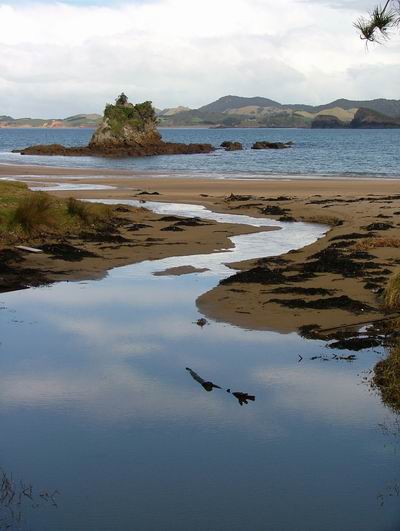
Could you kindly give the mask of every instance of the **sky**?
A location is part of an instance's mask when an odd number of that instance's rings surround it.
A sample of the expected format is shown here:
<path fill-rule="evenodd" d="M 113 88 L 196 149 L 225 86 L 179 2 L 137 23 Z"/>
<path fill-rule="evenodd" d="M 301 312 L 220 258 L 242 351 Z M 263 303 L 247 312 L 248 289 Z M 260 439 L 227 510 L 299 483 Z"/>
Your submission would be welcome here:
<path fill-rule="evenodd" d="M 133 102 L 151 100 L 158 109 L 183 105 L 196 108 L 227 94 L 246 96 L 263 96 L 285 103 L 321 104 L 343 97 L 350 99 L 400 98 L 400 31 L 384 46 L 371 45 L 368 50 L 352 25 L 354 20 L 375 5 L 373 0 L 134 0 L 128 1 L 98 0 L 0 0 L 0 113 L 17 117 L 64 117 L 79 113 L 102 112 L 106 102 L 112 102 L 123 90 Z"/>

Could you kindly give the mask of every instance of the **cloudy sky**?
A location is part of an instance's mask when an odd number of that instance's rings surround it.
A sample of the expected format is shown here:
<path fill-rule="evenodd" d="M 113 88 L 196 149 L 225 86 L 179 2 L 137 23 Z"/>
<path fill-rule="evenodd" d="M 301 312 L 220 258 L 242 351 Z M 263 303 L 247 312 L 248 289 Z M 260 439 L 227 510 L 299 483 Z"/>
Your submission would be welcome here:
<path fill-rule="evenodd" d="M 374 0 L 134 0 L 127 1 L 93 0 L 48 1 L 43 0 L 0 0 L 0 113 L 14 116 L 61 117 L 82 112 L 101 112 L 106 101 L 112 101 L 123 89 L 135 102 L 150 98 L 158 108 L 182 105 L 198 107 L 227 94 L 270 97 L 281 102 L 324 103 L 337 98 L 366 99 L 379 97 L 400 98 L 400 37 L 396 36 L 385 46 L 366 48 L 352 26 L 354 20 L 374 5 Z"/>

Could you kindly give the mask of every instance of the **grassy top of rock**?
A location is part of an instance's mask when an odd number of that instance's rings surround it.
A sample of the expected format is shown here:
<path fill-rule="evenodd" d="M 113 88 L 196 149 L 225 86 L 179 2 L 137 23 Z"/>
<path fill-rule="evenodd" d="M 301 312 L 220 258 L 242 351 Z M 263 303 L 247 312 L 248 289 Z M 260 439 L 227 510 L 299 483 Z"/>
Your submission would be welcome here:
<path fill-rule="evenodd" d="M 104 118 L 107 118 L 109 125 L 114 133 L 117 134 L 121 131 L 124 126 L 128 126 L 143 131 L 148 124 L 152 122 L 155 126 L 157 120 L 155 110 L 149 100 L 145 102 L 136 104 L 118 105 L 107 104 L 104 113 Z"/>

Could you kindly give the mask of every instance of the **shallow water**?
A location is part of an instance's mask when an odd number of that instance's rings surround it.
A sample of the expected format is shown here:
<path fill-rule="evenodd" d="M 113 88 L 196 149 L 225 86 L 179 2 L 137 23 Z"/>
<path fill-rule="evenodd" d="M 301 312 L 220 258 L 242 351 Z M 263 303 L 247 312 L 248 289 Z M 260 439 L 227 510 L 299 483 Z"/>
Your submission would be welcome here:
<path fill-rule="evenodd" d="M 228 530 L 321 531 L 383 531 L 399 529 L 400 515 L 396 486 L 399 479 L 396 437 L 392 438 L 380 425 L 392 428 L 395 420 L 362 382 L 363 372 L 371 368 L 380 355 L 370 350 L 359 353 L 355 362 L 309 360 L 313 355 L 331 355 L 322 342 L 310 342 L 294 334 L 248 331 L 215 321 L 201 329 L 194 323 L 199 317 L 194 300 L 230 271 L 222 264 L 252 251 L 266 256 L 313 240 L 323 233 L 324 227 L 274 222 L 284 229 L 257 235 L 260 239 L 247 246 L 253 235 L 234 238 L 238 250 L 207 257 L 211 272 L 175 277 L 153 277 L 153 272 L 177 265 L 201 265 L 206 257 L 173 258 L 114 269 L 101 281 L 66 283 L 0 295 L 0 420 L 2 428 L 0 439 L 1 465 L 16 478 L 31 481 L 36 491 L 58 489 L 58 509 L 40 499 L 40 507 L 24 509 L 26 528 L 35 531 L 101 531 L 136 529 L 146 531 Z M 146 203 L 156 211 L 206 217 L 212 215 L 200 207 Z M 208 393 L 184 370 L 186 366 L 224 388 Z M 254 394 L 257 400 L 241 407 L 227 388 Z M 262 220 L 237 216 L 250 224 L 266 223 Z"/>
<path fill-rule="evenodd" d="M 162 136 L 166 141 L 190 143 L 210 143 L 217 147 L 225 140 L 239 140 L 245 147 L 245 151 L 229 152 L 219 150 L 211 154 L 112 159 L 89 157 L 51 157 L 25 156 L 9 153 L 14 149 L 18 149 L 36 144 L 60 143 L 69 146 L 86 145 L 94 131 L 89 129 L 0 129 L 0 163 L 27 164 L 43 164 L 53 166 L 104 168 L 115 168 L 149 172 L 149 174 L 173 175 L 186 177 L 207 176 L 215 178 L 270 178 L 275 176 L 295 178 L 297 176 L 320 177 L 355 177 L 376 176 L 389 178 L 399 177 L 400 152 L 398 148 L 400 141 L 400 129 L 369 130 L 265 129 L 161 129 Z M 293 140 L 295 144 L 293 148 L 282 150 L 250 150 L 251 145 L 258 140 L 281 141 Z"/>

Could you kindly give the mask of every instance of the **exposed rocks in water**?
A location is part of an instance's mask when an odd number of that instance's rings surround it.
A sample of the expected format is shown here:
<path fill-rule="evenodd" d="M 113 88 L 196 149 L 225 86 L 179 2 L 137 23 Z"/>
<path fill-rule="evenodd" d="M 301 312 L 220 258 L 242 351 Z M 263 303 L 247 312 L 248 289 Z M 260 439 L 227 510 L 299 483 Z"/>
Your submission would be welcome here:
<path fill-rule="evenodd" d="M 232 394 L 238 401 L 241 407 L 244 403 L 245 404 L 247 405 L 249 400 L 254 402 L 255 400 L 255 396 L 244 392 L 233 392 L 232 393 L 230 389 L 227 389 L 227 392 Z"/>
<path fill-rule="evenodd" d="M 346 338 L 335 341 L 329 344 L 328 347 L 332 349 L 345 350 L 358 351 L 371 348 L 377 347 L 381 345 L 381 340 L 371 337 L 352 337 L 346 339 Z"/>
<path fill-rule="evenodd" d="M 288 141 L 290 142 L 277 142 L 261 141 L 257 141 L 252 145 L 251 149 L 255 150 L 268 149 L 284 149 L 292 147 L 293 143 L 294 142 Z"/>
<path fill-rule="evenodd" d="M 145 102 L 134 105 L 119 97 L 114 105 L 108 104 L 105 109 L 103 119 L 93 135 L 88 146 L 80 147 L 67 147 L 57 144 L 32 146 L 21 150 L 13 150 L 24 155 L 67 156 L 134 157 L 160 155 L 209 153 L 216 149 L 210 144 L 188 144 L 163 142 L 157 128 L 157 117 L 151 102 Z"/>
<path fill-rule="evenodd" d="M 301 326 L 298 330 L 300 336 L 306 339 L 321 339 L 321 337 L 319 333 L 320 329 L 320 326 L 316 324 L 308 324 L 310 325 L 305 325 Z"/>
<path fill-rule="evenodd" d="M 225 149 L 225 151 L 234 151 L 243 150 L 243 146 L 240 142 L 234 141 L 225 141 L 221 143 L 221 147 Z"/>

